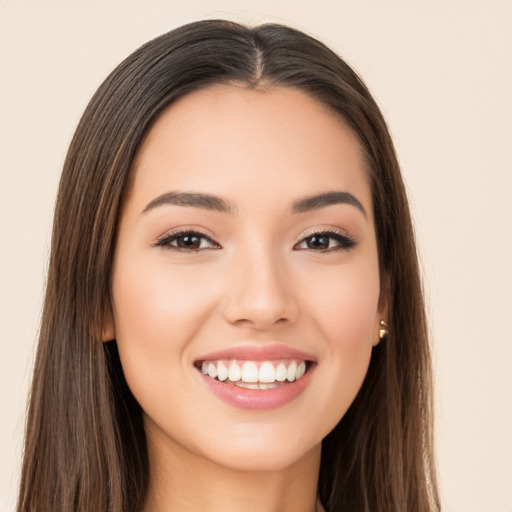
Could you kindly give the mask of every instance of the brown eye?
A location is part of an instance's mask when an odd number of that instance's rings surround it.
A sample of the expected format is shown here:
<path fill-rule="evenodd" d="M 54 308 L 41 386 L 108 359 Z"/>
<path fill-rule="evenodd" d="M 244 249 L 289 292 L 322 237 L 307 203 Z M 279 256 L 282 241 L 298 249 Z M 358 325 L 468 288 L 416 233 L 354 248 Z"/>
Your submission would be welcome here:
<path fill-rule="evenodd" d="M 178 248 L 191 249 L 199 249 L 201 244 L 201 238 L 195 235 L 184 235 L 176 238 L 176 244 Z"/>
<path fill-rule="evenodd" d="M 155 245 L 158 247 L 162 247 L 170 249 L 186 251 L 197 251 L 210 248 L 217 248 L 221 247 L 210 238 L 202 233 L 194 231 L 182 231 L 180 232 L 167 234 L 159 240 Z"/>
<path fill-rule="evenodd" d="M 330 244 L 330 237 L 323 235 L 314 235 L 312 236 L 307 238 L 306 245 L 307 245 L 309 249 L 328 249 Z"/>
<path fill-rule="evenodd" d="M 352 248 L 356 245 L 356 241 L 344 234 L 334 231 L 325 231 L 321 232 L 315 233 L 303 239 L 298 245 L 299 250 L 302 250 L 306 249 L 321 252 L 328 252 L 342 250 L 348 250 Z"/>

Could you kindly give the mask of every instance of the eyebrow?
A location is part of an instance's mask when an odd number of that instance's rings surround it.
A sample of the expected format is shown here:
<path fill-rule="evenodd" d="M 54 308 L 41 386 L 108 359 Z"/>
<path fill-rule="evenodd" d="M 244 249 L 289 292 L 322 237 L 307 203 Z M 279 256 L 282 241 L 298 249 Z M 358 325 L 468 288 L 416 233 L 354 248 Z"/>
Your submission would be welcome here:
<path fill-rule="evenodd" d="M 214 211 L 232 215 L 236 215 L 237 211 L 236 207 L 228 201 L 220 197 L 206 193 L 190 192 L 170 191 L 159 196 L 146 205 L 142 213 L 145 213 L 159 206 L 166 205 L 171 205 L 197 208 Z M 340 204 L 346 204 L 354 206 L 366 217 L 366 212 L 362 204 L 355 196 L 350 193 L 342 191 L 329 191 L 327 192 L 302 198 L 295 201 L 290 210 L 291 214 L 303 213 L 323 208 L 331 205 Z"/>
<path fill-rule="evenodd" d="M 236 214 L 236 208 L 227 201 L 217 196 L 203 193 L 187 192 L 171 191 L 161 195 L 154 199 L 144 208 L 143 213 L 162 205 L 172 205 L 198 208 L 226 213 L 232 215 Z"/>
<path fill-rule="evenodd" d="M 362 214 L 366 217 L 366 212 L 361 202 L 353 195 L 347 192 L 341 191 L 331 191 L 312 196 L 302 198 L 293 203 L 291 213 L 302 213 L 318 209 L 337 204 L 346 204 L 351 205 L 360 210 Z"/>

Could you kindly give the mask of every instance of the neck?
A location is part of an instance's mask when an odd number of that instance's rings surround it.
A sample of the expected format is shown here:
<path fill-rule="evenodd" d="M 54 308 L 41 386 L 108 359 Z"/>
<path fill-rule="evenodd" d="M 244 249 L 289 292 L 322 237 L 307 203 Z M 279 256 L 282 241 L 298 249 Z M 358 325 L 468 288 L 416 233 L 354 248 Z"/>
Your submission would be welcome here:
<path fill-rule="evenodd" d="M 152 432 L 147 429 L 148 451 L 150 466 L 150 474 L 148 494 L 144 512 L 189 512 L 201 510 L 212 512 L 290 512 L 316 512 L 318 478 L 320 463 L 320 446 L 316 446 L 295 462 L 283 469 L 268 471 L 244 471 L 219 465 L 212 461 L 195 454 L 166 437 L 162 443 L 163 432 Z"/>

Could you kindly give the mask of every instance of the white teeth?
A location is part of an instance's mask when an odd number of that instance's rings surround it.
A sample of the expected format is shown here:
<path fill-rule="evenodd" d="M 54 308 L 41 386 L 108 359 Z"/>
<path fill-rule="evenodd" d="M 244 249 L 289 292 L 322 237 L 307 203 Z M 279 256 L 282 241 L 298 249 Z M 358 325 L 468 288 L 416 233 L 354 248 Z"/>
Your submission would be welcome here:
<path fill-rule="evenodd" d="M 257 383 L 248 383 L 241 381 L 239 381 L 235 383 L 236 386 L 241 387 L 248 389 L 260 389 L 259 384 Z"/>
<path fill-rule="evenodd" d="M 271 383 L 276 381 L 275 373 L 276 373 L 273 365 L 269 362 L 264 362 L 259 370 L 259 383 Z"/>
<path fill-rule="evenodd" d="M 225 381 L 228 377 L 228 368 L 221 362 L 219 362 L 217 366 L 217 378 L 221 381 Z"/>
<path fill-rule="evenodd" d="M 287 373 L 287 369 L 285 365 L 281 363 L 277 366 L 275 374 L 275 380 L 282 382 L 286 380 Z"/>
<path fill-rule="evenodd" d="M 278 387 L 278 385 L 274 383 L 260 383 L 259 386 L 260 389 L 272 389 Z"/>
<path fill-rule="evenodd" d="M 213 378 L 217 377 L 217 367 L 213 363 L 209 363 L 208 368 L 208 373 L 209 377 Z"/>
<path fill-rule="evenodd" d="M 241 378 L 243 382 L 250 383 L 257 383 L 259 375 L 257 365 L 253 362 L 245 362 L 242 367 Z"/>
<path fill-rule="evenodd" d="M 235 363 L 234 362 L 230 364 L 228 376 L 229 380 L 235 382 L 241 379 L 241 370 L 239 366 Z"/>
<path fill-rule="evenodd" d="M 297 368 L 297 364 L 294 362 L 292 362 L 288 368 L 287 371 L 287 380 L 291 382 L 293 382 L 296 378 Z"/>
<path fill-rule="evenodd" d="M 228 362 L 227 361 L 202 361 L 201 368 L 202 373 L 212 378 L 223 382 L 229 380 L 229 383 L 238 385 L 252 389 L 269 389 L 275 387 L 280 383 L 287 381 L 292 382 L 300 378 L 305 374 L 307 366 L 305 361 L 278 362 L 277 367 L 270 361 L 257 362 L 253 361 L 245 361 L 242 366 L 235 361 Z"/>
<path fill-rule="evenodd" d="M 238 387 L 240 387 L 248 389 L 261 389 L 259 390 L 272 389 L 279 386 L 278 385 L 274 383 L 246 383 L 242 381 L 240 381 L 233 383 Z"/>
<path fill-rule="evenodd" d="M 296 373 L 296 379 L 299 379 L 304 375 L 306 368 L 305 362 L 301 362 L 298 367 Z"/>

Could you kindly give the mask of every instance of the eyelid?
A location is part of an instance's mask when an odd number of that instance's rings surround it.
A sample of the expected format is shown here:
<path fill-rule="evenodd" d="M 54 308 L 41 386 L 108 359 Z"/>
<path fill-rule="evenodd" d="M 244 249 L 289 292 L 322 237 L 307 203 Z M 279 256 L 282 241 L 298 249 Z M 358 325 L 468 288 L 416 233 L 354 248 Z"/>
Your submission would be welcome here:
<path fill-rule="evenodd" d="M 351 249 L 358 245 L 358 241 L 344 230 L 343 229 L 330 227 L 321 229 L 323 228 L 313 228 L 304 234 L 294 248 L 298 245 L 304 243 L 304 241 L 316 235 L 323 235 L 336 240 L 339 245 L 335 247 L 321 250 L 308 249 L 314 252 L 323 253 L 327 253 L 339 251 L 346 251 Z M 295 249 L 298 250 L 309 250 L 307 249 Z"/>
<path fill-rule="evenodd" d="M 302 235 L 301 240 L 318 234 L 336 234 L 348 239 L 353 239 L 353 237 L 346 231 L 340 228 L 328 227 L 323 228 L 321 227 L 315 227 L 308 230 Z"/>
<path fill-rule="evenodd" d="M 156 247 L 167 248 L 185 252 L 198 252 L 205 249 L 182 248 L 170 245 L 170 241 L 173 241 L 181 236 L 190 235 L 194 235 L 199 238 L 207 240 L 211 244 L 215 246 L 207 249 L 218 249 L 222 247 L 213 238 L 202 231 L 201 230 L 189 227 L 184 227 L 169 231 L 157 238 L 153 245 Z"/>
<path fill-rule="evenodd" d="M 307 231 L 293 247 L 296 250 L 307 250 L 322 253 L 350 250 L 358 244 L 357 240 L 342 229 L 329 227 L 323 229 L 317 227 Z M 183 252 L 199 252 L 208 249 L 219 249 L 223 248 L 213 238 L 202 231 L 191 227 L 181 227 L 167 232 L 156 240 L 153 245 L 157 247 L 165 248 Z M 336 240 L 337 246 L 325 249 L 312 249 L 311 248 L 299 249 L 295 248 L 313 236 L 322 236 Z M 191 235 L 204 240 L 216 247 L 200 248 L 194 248 L 178 247 L 170 244 L 175 240 L 186 235 Z"/>

